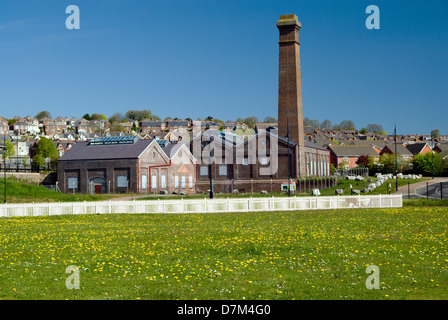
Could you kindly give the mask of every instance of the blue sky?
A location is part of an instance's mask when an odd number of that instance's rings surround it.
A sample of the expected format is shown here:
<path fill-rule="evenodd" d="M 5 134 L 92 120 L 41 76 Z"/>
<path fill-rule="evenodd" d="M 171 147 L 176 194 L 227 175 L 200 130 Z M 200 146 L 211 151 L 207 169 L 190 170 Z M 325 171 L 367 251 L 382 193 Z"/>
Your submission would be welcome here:
<path fill-rule="evenodd" d="M 7 117 L 33 115 L 46 109 L 54 116 L 80 117 L 86 113 L 103 113 L 107 116 L 132 109 L 148 109 L 161 117 L 205 118 L 210 115 L 225 121 L 255 115 L 262 121 L 267 115 L 277 118 L 278 88 L 278 33 L 276 22 L 281 14 L 296 14 L 303 26 L 300 31 L 303 103 L 304 116 L 321 121 L 328 119 L 334 123 L 352 119 L 359 130 L 371 123 L 380 124 L 391 134 L 395 123 L 399 134 L 429 134 L 432 129 L 439 129 L 442 134 L 448 134 L 448 30 L 446 20 L 448 0 L 420 1 L 308 0 L 299 1 L 163 0 L 0 0 L 0 115 Z M 69 30 L 65 27 L 66 7 L 73 4 L 80 8 L 80 30 Z M 380 8 L 380 30 L 369 30 L 365 27 L 366 7 L 373 4 Z"/>

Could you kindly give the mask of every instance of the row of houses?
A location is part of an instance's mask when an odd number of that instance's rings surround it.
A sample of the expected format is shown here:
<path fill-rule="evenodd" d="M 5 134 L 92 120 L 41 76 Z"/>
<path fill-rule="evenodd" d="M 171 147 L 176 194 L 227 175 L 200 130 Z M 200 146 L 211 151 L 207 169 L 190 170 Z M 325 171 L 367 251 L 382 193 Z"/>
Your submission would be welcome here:
<path fill-rule="evenodd" d="M 328 145 L 331 157 L 331 163 L 337 168 L 342 166 L 346 168 L 353 168 L 357 166 L 358 159 L 362 156 L 374 157 L 375 161 L 378 161 L 380 156 L 387 154 L 395 154 L 395 152 L 401 156 L 403 160 L 410 162 L 416 155 L 436 152 L 440 153 L 442 157 L 446 157 L 448 150 L 448 144 L 440 144 L 436 145 L 432 148 L 428 142 L 418 142 L 414 143 L 404 142 L 397 142 L 395 147 L 395 143 L 371 141 L 365 141 L 363 144 L 357 143 L 346 145 Z"/>
<path fill-rule="evenodd" d="M 43 118 L 40 121 L 30 116 L 24 117 L 14 117 L 15 122 L 10 125 L 8 123 L 8 119 L 0 116 L 0 134 L 8 134 L 8 131 L 12 131 L 18 134 L 25 135 L 34 135 L 43 134 L 47 136 L 76 134 L 77 135 L 98 133 L 99 132 L 103 133 L 111 130 L 111 123 L 105 120 L 91 120 L 63 117 L 58 117 L 54 119 L 48 118 Z M 168 132 L 185 132 L 193 128 L 193 121 L 190 119 L 186 120 L 182 119 L 167 119 L 163 121 L 151 119 L 145 119 L 141 121 L 129 120 L 125 120 L 117 124 L 119 131 L 127 134 L 131 134 L 133 130 L 141 134 L 159 133 Z M 238 128 L 247 129 L 248 125 L 243 123 L 229 122 L 224 123 L 217 121 L 199 121 L 202 130 L 211 129 L 221 130 L 229 132 Z"/>

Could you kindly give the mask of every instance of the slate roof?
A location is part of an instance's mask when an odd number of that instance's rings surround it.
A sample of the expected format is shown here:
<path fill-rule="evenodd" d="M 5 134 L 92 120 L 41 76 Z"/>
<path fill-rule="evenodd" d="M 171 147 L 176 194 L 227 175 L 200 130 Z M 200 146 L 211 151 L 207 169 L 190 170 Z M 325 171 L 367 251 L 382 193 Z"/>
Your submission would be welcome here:
<path fill-rule="evenodd" d="M 403 156 L 410 156 L 414 155 L 412 153 L 408 148 L 401 144 L 397 143 L 397 153 Z M 395 151 L 395 144 L 388 144 L 390 145 L 386 145 L 382 150 L 383 151 L 386 146 L 394 155 Z"/>
<path fill-rule="evenodd" d="M 181 148 L 183 144 L 177 143 L 170 143 L 172 144 L 168 144 L 166 147 L 162 148 L 162 149 L 168 157 L 169 158 L 171 159 L 177 151 Z"/>
<path fill-rule="evenodd" d="M 415 144 L 410 144 L 406 145 L 406 148 L 414 155 L 419 154 L 422 150 L 425 147 L 426 143 L 413 143 Z"/>
<path fill-rule="evenodd" d="M 332 150 L 338 157 L 343 156 L 356 156 L 369 155 L 378 156 L 378 154 L 371 146 L 365 145 L 346 145 L 342 146 L 336 145 L 330 145 L 328 148 Z"/>
<path fill-rule="evenodd" d="M 141 123 L 141 127 L 158 127 L 165 123 L 162 121 L 142 121 Z"/>
<path fill-rule="evenodd" d="M 153 140 L 138 139 L 134 144 L 123 144 L 101 145 L 89 145 L 89 142 L 79 142 L 73 145 L 73 147 L 62 156 L 58 161 L 90 160 L 129 159 L 138 159 L 142 153 L 150 144 Z"/>

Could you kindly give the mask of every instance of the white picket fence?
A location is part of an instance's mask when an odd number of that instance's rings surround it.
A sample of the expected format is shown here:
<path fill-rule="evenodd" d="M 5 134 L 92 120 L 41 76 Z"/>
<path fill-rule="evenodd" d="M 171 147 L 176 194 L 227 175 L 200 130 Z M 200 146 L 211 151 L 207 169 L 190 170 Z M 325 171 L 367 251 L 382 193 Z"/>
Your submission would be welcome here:
<path fill-rule="evenodd" d="M 319 197 L 263 197 L 259 198 L 191 199 L 168 200 L 122 201 L 43 203 L 21 204 L 0 204 L 0 217 L 40 216 L 84 214 L 145 213 L 202 213 L 235 212 L 276 211 L 325 209 L 358 208 L 379 208 L 402 207 L 402 194 L 374 195 Z"/>

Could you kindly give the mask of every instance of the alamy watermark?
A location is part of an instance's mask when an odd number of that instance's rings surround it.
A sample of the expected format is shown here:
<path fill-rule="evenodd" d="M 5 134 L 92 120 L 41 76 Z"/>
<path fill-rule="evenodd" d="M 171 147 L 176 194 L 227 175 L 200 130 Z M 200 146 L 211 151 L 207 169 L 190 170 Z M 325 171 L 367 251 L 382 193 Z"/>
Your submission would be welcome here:
<path fill-rule="evenodd" d="M 71 274 L 67 277 L 66 282 L 66 288 L 70 290 L 75 289 L 80 289 L 80 272 L 78 267 L 73 265 L 71 265 L 66 268 L 66 273 L 69 274 Z"/>
<path fill-rule="evenodd" d="M 211 130 L 201 131 L 201 121 L 194 121 L 191 139 L 192 149 L 192 153 L 196 160 L 196 164 L 203 164 L 208 165 L 213 163 L 226 165 L 230 164 L 249 165 L 259 164 L 259 170 L 258 174 L 262 176 L 268 176 L 276 174 L 278 169 L 278 129 L 273 128 L 268 131 L 264 131 L 245 140 L 238 136 L 233 134 L 228 134 L 215 130 Z"/>
<path fill-rule="evenodd" d="M 76 29 L 80 29 L 80 11 L 78 6 L 74 5 L 68 5 L 66 9 L 66 14 L 70 14 L 66 19 L 65 25 L 68 30 Z"/>
<path fill-rule="evenodd" d="M 365 283 L 367 289 L 379 289 L 380 287 L 380 273 L 379 268 L 375 265 L 369 265 L 366 269 L 366 273 L 369 274 L 370 274 L 367 278 Z"/>
<path fill-rule="evenodd" d="M 367 18 L 365 22 L 365 24 L 366 28 L 370 30 L 375 29 L 380 29 L 380 10 L 378 6 L 374 5 L 369 5 L 366 9 L 365 14 L 370 14 Z"/>

